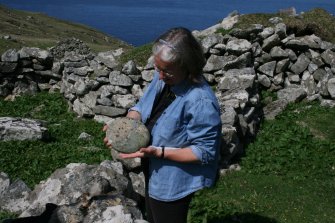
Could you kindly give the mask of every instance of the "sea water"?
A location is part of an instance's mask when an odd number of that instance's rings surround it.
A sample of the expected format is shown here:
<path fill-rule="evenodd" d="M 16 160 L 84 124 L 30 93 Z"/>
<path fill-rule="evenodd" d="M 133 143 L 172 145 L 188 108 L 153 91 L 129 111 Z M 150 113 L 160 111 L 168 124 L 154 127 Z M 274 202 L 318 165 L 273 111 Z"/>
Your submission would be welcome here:
<path fill-rule="evenodd" d="M 295 7 L 297 14 L 317 7 L 325 9 L 331 14 L 335 14 L 335 0 L 233 0 L 56 0 L 52 1 L 42 0 L 0 0 L 0 4 L 17 9 L 30 11 L 41 12 L 53 17 L 87 25 L 127 42 L 135 46 L 138 46 L 152 41 L 161 33 L 172 27 L 183 26 L 192 30 L 201 30 L 216 24 L 233 11 L 237 10 L 240 14 L 259 13 L 276 13 L 280 9 L 285 9 L 291 7 Z"/>

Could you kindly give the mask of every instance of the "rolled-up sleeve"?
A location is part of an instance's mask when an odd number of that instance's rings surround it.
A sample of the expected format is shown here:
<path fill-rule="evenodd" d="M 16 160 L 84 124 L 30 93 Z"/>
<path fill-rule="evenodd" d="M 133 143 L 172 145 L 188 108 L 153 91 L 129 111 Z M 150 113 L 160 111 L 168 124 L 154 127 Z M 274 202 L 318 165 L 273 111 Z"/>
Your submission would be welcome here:
<path fill-rule="evenodd" d="M 221 141 L 221 122 L 219 108 L 212 100 L 208 99 L 201 99 L 196 102 L 188 109 L 188 113 L 190 120 L 187 126 L 187 133 L 189 138 L 190 146 L 189 146 L 198 159 L 202 164 L 208 164 L 218 160 L 220 143 Z"/>

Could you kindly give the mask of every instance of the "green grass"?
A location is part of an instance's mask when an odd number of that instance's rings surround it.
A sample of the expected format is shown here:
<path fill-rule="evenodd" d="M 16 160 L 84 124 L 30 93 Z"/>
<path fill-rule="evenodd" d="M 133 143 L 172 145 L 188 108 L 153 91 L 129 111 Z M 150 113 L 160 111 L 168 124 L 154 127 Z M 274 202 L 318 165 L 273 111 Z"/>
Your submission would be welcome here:
<path fill-rule="evenodd" d="M 294 33 L 298 36 L 305 35 L 310 35 L 313 33 L 318 36 L 322 39 L 331 42 L 335 43 L 335 30 L 328 27 L 334 27 L 335 21 L 335 17 L 330 14 L 324 9 L 317 8 L 306 12 L 302 16 L 302 18 L 298 17 L 292 17 L 284 15 L 276 14 L 267 14 L 263 13 L 249 14 L 241 15 L 238 22 L 235 26 L 237 28 L 246 29 L 252 24 L 261 24 L 265 27 L 274 26 L 268 21 L 272 17 L 278 16 L 283 18 L 283 23 L 285 23 L 287 27 L 287 33 L 290 34 Z"/>
<path fill-rule="evenodd" d="M 1 54 L 8 49 L 14 48 L 19 49 L 24 46 L 37 47 L 44 49 L 54 46 L 61 40 L 74 37 L 81 40 L 87 44 L 94 52 L 98 52 L 112 50 L 122 47 L 126 51 L 133 47 L 123 41 L 92 28 L 81 24 L 73 23 L 67 21 L 56 19 L 41 13 L 31 12 L 11 9 L 4 6 L 0 5 L 0 37 L 10 35 L 13 39 L 7 40 L 1 38 L 0 43 L 0 52 Z"/>
<path fill-rule="evenodd" d="M 120 60 L 121 64 L 123 64 L 130 60 L 134 60 L 134 61 L 137 65 L 144 66 L 147 64 L 147 61 L 150 56 L 152 53 L 152 49 L 153 43 L 148 43 L 150 44 L 143 45 L 132 49 L 127 52 L 121 56 Z"/>
<path fill-rule="evenodd" d="M 79 163 L 83 162 L 88 163 L 98 163 L 107 159 L 111 159 L 109 151 L 103 144 L 103 138 L 102 125 L 92 120 L 77 119 L 75 114 L 68 112 L 67 102 L 58 94 L 41 93 L 34 96 L 23 96 L 18 98 L 13 102 L 0 100 L 0 117 L 8 116 L 13 117 L 21 117 L 38 119 L 46 121 L 48 123 L 47 127 L 50 133 L 51 137 L 50 141 L 45 142 L 41 141 L 26 141 L 22 142 L 18 141 L 4 142 L 0 142 L 0 170 L 8 174 L 13 179 L 20 178 L 32 188 L 42 180 L 45 180 L 53 172 L 57 169 L 65 166 L 70 163 Z M 86 132 L 95 137 L 92 141 L 83 141 L 77 139 L 81 132 Z M 92 147 L 97 149 L 92 150 L 86 147 Z"/>
<path fill-rule="evenodd" d="M 290 105 L 276 120 L 263 122 L 259 133 L 255 141 L 249 145 L 241 162 L 242 170 L 232 173 L 220 178 L 215 188 L 209 189 L 196 193 L 195 197 L 191 204 L 189 216 L 189 222 L 196 223 L 226 223 L 230 222 L 257 223 L 294 223 L 298 222 L 315 223 L 320 222 L 327 223 L 335 222 L 333 211 L 335 207 L 334 183 L 335 169 L 335 108 L 328 108 L 320 107 L 318 103 L 300 103 Z M 52 138 L 49 142 L 0 142 L 0 171 L 6 172 L 12 179 L 19 178 L 25 181 L 31 188 L 42 180 L 46 180 L 52 172 L 72 162 L 98 163 L 106 159 L 111 159 L 110 154 L 101 141 L 105 134 L 101 131 L 102 125 L 90 120 L 78 119 L 72 112 L 68 112 L 66 101 L 58 94 L 40 93 L 34 96 L 23 96 L 12 102 L 0 100 L 0 116 L 35 118 L 47 121 Z M 77 140 L 79 134 L 84 131 L 94 136 L 94 140 L 89 142 Z M 16 217 L 13 213 L 0 212 L 0 220 L 10 217 Z M 99 148 L 93 151 L 85 149 L 85 145 Z"/>
<path fill-rule="evenodd" d="M 242 170 L 220 178 L 215 188 L 198 192 L 191 205 L 191 210 L 189 222 L 195 223 L 200 222 L 223 223 L 233 222 L 254 223 L 289 223 L 304 222 L 308 223 L 315 222 L 335 222 L 333 211 L 335 207 L 335 184 L 334 180 L 335 174 L 335 118 L 335 108 L 323 108 L 316 103 L 308 104 L 302 103 L 290 105 L 276 120 L 262 123 L 261 129 L 255 141 L 246 148 L 246 153 L 241 162 Z M 312 130 L 318 130 L 316 136 Z M 303 127 L 301 122 L 306 123 Z"/>

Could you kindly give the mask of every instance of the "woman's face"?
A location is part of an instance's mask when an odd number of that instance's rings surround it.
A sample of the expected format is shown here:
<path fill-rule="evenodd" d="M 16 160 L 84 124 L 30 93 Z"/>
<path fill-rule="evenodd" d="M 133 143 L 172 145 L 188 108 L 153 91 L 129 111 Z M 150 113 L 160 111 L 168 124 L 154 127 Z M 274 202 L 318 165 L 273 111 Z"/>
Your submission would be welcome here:
<path fill-rule="evenodd" d="M 186 74 L 179 66 L 170 62 L 166 62 L 162 60 L 159 56 L 160 55 L 156 55 L 154 58 L 154 63 L 156 71 L 159 73 L 159 79 L 164 81 L 167 84 L 172 86 L 180 83 L 185 79 L 187 75 Z"/>

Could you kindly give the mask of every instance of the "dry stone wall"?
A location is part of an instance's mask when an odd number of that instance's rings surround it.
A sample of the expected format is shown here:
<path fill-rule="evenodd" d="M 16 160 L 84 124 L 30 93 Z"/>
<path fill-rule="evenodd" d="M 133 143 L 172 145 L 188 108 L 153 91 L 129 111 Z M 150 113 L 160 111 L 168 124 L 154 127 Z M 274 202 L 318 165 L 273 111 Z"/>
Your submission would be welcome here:
<path fill-rule="evenodd" d="M 262 118 L 273 118 L 291 102 L 296 102 L 303 99 L 320 101 L 321 105 L 335 106 L 335 45 L 325 41 L 314 35 L 300 36 L 293 34 L 287 35 L 286 24 L 278 22 L 272 27 L 264 27 L 258 23 L 244 30 L 234 28 L 229 34 L 212 33 L 199 38 L 203 47 L 207 60 L 204 70 L 204 77 L 216 90 L 216 95 L 221 106 L 223 127 L 222 166 L 227 165 L 238 154 L 243 153 L 243 149 L 246 143 L 256 135 L 259 123 Z M 78 40 L 73 39 L 72 47 L 66 48 L 64 42 L 49 51 L 25 47 L 17 51 L 13 49 L 7 51 L 1 56 L 0 69 L 0 96 L 11 99 L 20 94 L 31 94 L 40 91 L 60 91 L 68 101 L 73 111 L 82 117 L 93 118 L 98 121 L 105 122 L 116 117 L 124 116 L 129 108 L 134 105 L 143 94 L 144 89 L 152 79 L 154 74 L 153 59 L 149 58 L 146 67 L 138 67 L 132 60 L 122 65 L 117 64 L 117 57 L 122 54 L 122 50 L 111 51 L 93 54 L 84 47 L 79 47 L 82 43 Z M 278 100 L 263 108 L 260 103 L 260 90 L 277 92 Z M 75 45 L 82 50 L 74 51 Z"/>
<path fill-rule="evenodd" d="M 222 167 L 227 167 L 237 155 L 243 153 L 244 146 L 256 135 L 261 118 L 273 119 L 284 109 L 288 103 L 303 100 L 318 100 L 322 106 L 335 106 L 335 45 L 322 40 L 314 35 L 301 36 L 287 35 L 286 26 L 277 19 L 271 19 L 277 23 L 272 28 L 256 24 L 245 30 L 234 29 L 227 35 L 207 31 L 205 36 L 199 36 L 207 61 L 204 70 L 204 77 L 214 88 L 221 108 L 223 124 Z M 138 67 L 132 60 L 123 65 L 117 64 L 117 59 L 122 53 L 122 49 L 94 54 L 79 40 L 73 39 L 60 43 L 49 51 L 26 47 L 19 50 L 10 49 L 1 56 L 0 67 L 0 96 L 13 101 L 18 94 L 34 94 L 40 91 L 61 92 L 68 101 L 73 111 L 81 117 L 93 118 L 100 122 L 107 122 L 117 117 L 125 115 L 128 109 L 135 104 L 154 75 L 153 58 L 149 58 L 146 67 Z M 57 205 L 56 213 L 60 222 L 67 222 L 71 219 L 88 222 L 145 222 L 136 204 L 144 195 L 143 174 L 134 173 L 140 163 L 139 158 L 120 162 L 106 161 L 98 165 L 70 164 L 64 168 L 56 170 L 46 181 L 42 181 L 32 191 L 20 180 L 12 182 L 5 173 L 0 173 L 0 209 L 17 213 L 22 217 L 41 214 L 52 203 Z M 7 139 L 4 133 L 9 129 L 25 127 L 17 132 L 36 130 L 38 138 L 45 130 L 39 121 L 33 126 L 31 121 L 3 117 L 0 128 L 0 139 Z M 277 93 L 278 99 L 262 107 L 260 100 L 260 93 L 263 89 Z M 86 212 L 85 216 L 81 211 L 84 206 Z"/>

